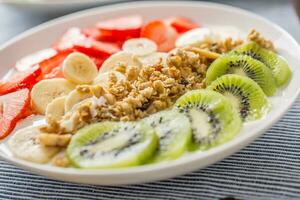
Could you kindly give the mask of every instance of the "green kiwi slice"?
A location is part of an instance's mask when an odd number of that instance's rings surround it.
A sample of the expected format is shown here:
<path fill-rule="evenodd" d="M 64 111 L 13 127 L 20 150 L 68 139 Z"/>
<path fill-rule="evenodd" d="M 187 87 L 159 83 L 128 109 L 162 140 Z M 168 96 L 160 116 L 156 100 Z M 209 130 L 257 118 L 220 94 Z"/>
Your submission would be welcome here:
<path fill-rule="evenodd" d="M 271 51 L 270 51 L 259 46 L 257 43 L 253 42 L 249 42 L 249 43 L 242 45 L 238 47 L 233 50 L 233 53 L 247 55 L 262 62 L 268 67 L 270 68 L 275 79 L 276 83 L 278 87 L 285 85 L 289 80 L 292 74 L 292 73 L 286 61 L 280 56 Z"/>
<path fill-rule="evenodd" d="M 236 74 L 249 77 L 255 81 L 262 88 L 266 95 L 271 96 L 276 92 L 277 87 L 271 71 L 267 66 L 261 62 L 249 56 L 243 55 L 225 55 L 215 60 L 210 66 L 206 74 L 206 79 L 208 85 L 215 80 L 221 76 L 225 74 Z"/>
<path fill-rule="evenodd" d="M 73 137 L 67 149 L 67 156 L 73 165 L 79 168 L 87 168 L 91 169 L 106 168 L 114 168 L 136 166 L 145 163 L 155 152 L 158 145 L 158 138 L 154 129 L 150 126 L 140 123 L 107 122 L 102 122 L 86 126 L 78 131 Z"/>
<path fill-rule="evenodd" d="M 239 111 L 241 118 L 245 121 L 255 120 L 260 118 L 266 114 L 269 109 L 269 105 L 268 100 L 264 93 L 257 83 L 251 79 L 247 77 L 233 74 L 224 75 L 212 82 L 208 88 L 209 89 L 213 90 L 222 94 L 229 99 L 234 107 Z"/>
<path fill-rule="evenodd" d="M 151 126 L 155 129 L 157 134 L 159 138 L 159 146 L 156 153 L 153 158 L 150 162 L 155 162 L 167 160 L 171 160 L 175 159 L 179 157 L 187 150 L 191 143 L 192 134 L 191 131 L 191 127 L 188 119 L 185 115 L 181 114 L 176 111 L 172 110 L 168 110 L 166 111 L 162 111 L 155 114 L 151 115 L 143 120 L 147 124 Z"/>
<path fill-rule="evenodd" d="M 230 140 L 238 133 L 240 129 L 242 124 L 241 119 L 237 111 L 233 109 L 231 103 L 224 96 L 219 93 L 213 91 L 201 89 L 199 90 L 195 90 L 188 92 L 177 100 L 175 104 L 175 108 L 181 113 L 187 116 L 190 122 L 192 130 L 192 137 L 193 143 L 191 146 L 191 150 L 199 149 L 202 150 L 206 150 L 208 149 L 226 142 Z"/>

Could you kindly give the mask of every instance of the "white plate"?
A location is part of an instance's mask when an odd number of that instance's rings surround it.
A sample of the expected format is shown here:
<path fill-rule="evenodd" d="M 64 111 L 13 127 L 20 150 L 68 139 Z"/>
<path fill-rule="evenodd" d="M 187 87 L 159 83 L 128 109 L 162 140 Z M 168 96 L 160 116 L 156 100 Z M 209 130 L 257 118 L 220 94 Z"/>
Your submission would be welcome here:
<path fill-rule="evenodd" d="M 0 2 L 7 4 L 9 6 L 22 10 L 24 10 L 36 13 L 51 14 L 58 14 L 72 11 L 99 5 L 112 3 L 124 1 L 125 0 L 0 0 Z"/>
<path fill-rule="evenodd" d="M 35 164 L 20 160 L 12 156 L 3 143 L 0 149 L 0 156 L 4 159 L 21 167 L 29 170 L 35 173 L 56 179 L 83 183 L 109 185 L 126 184 L 138 183 L 164 179 L 172 177 L 205 167 L 226 157 L 243 148 L 277 122 L 294 102 L 299 93 L 300 79 L 299 57 L 300 53 L 300 48 L 295 40 L 285 31 L 276 25 L 258 16 L 243 10 L 218 4 L 199 2 L 134 2 L 93 9 L 73 14 L 50 22 L 35 28 L 19 36 L 0 48 L 0 58 L 1 62 L 0 75 L 4 75 L 8 70 L 9 66 L 13 66 L 16 61 L 23 56 L 47 47 L 59 38 L 64 31 L 73 26 L 79 26 L 84 27 L 93 25 L 99 20 L 132 14 L 140 14 L 144 16 L 146 20 L 157 18 L 162 18 L 174 15 L 180 15 L 189 17 L 202 24 L 213 25 L 228 25 L 235 26 L 245 33 L 254 27 L 264 35 L 273 41 L 279 52 L 288 62 L 293 72 L 293 76 L 290 82 L 286 88 L 276 96 L 270 99 L 273 106 L 272 110 L 265 118 L 255 122 L 245 124 L 243 129 L 239 135 L 233 140 L 225 144 L 205 152 L 198 152 L 184 156 L 177 160 L 159 164 L 142 166 L 123 169 L 105 170 L 89 170 L 67 169 Z"/>

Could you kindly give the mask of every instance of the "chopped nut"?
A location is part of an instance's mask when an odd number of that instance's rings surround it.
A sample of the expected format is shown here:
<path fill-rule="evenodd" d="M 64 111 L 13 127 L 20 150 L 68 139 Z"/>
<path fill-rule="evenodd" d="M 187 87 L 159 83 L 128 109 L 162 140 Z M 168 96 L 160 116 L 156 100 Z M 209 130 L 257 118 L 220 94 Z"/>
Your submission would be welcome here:
<path fill-rule="evenodd" d="M 153 85 L 154 89 L 159 93 L 164 93 L 165 88 L 163 82 L 159 80 L 155 81 L 154 80 Z"/>
<path fill-rule="evenodd" d="M 261 46 L 272 51 L 276 52 L 275 49 L 274 45 L 273 45 L 272 41 L 268 40 L 267 40 L 261 36 L 259 32 L 258 32 L 254 29 L 252 29 L 248 35 L 248 40 L 253 41 L 257 43 Z"/>
<path fill-rule="evenodd" d="M 115 96 L 109 93 L 107 93 L 103 95 L 106 100 L 108 103 L 108 104 L 112 105 L 115 104 L 116 100 Z"/>
<path fill-rule="evenodd" d="M 126 66 L 124 65 L 119 65 L 114 69 L 117 71 L 123 74 L 127 73 L 126 72 Z"/>
<path fill-rule="evenodd" d="M 170 67 L 169 70 L 169 74 L 172 78 L 176 78 L 176 79 L 180 77 L 180 71 L 175 67 Z"/>
<path fill-rule="evenodd" d="M 116 75 L 115 74 L 115 73 L 110 72 L 109 75 L 109 84 L 113 85 L 113 84 L 117 83 L 118 79 Z"/>
<path fill-rule="evenodd" d="M 95 85 L 91 87 L 91 90 L 94 96 L 96 96 L 98 98 L 104 95 L 105 93 L 105 92 L 104 88 L 100 85 Z"/>
<path fill-rule="evenodd" d="M 77 91 L 81 93 L 90 93 L 91 92 L 90 87 L 90 85 L 78 85 L 76 88 Z"/>
<path fill-rule="evenodd" d="M 63 152 L 58 153 L 52 160 L 53 165 L 60 167 L 69 167 L 70 165 L 70 163 L 65 151 L 61 151 Z"/>
<path fill-rule="evenodd" d="M 46 146 L 64 147 L 65 147 L 69 144 L 72 135 L 70 134 L 61 135 L 57 134 L 44 133 L 40 133 L 38 137 L 39 142 L 43 145 Z"/>
<path fill-rule="evenodd" d="M 127 114 L 131 114 L 133 111 L 133 109 L 129 103 L 125 102 L 120 102 L 117 104 L 121 107 L 122 111 L 123 111 Z"/>
<path fill-rule="evenodd" d="M 132 81 L 132 80 L 136 80 L 138 75 L 138 68 L 134 66 L 130 66 L 126 72 L 126 76 L 127 80 Z"/>
<path fill-rule="evenodd" d="M 140 91 L 141 94 L 146 98 L 150 98 L 152 96 L 153 92 L 153 88 L 152 88 L 149 87 L 145 89 Z"/>
<path fill-rule="evenodd" d="M 55 158 L 53 162 L 54 162 L 54 165 L 60 167 L 68 167 L 70 164 L 69 160 L 66 156 L 63 156 Z"/>

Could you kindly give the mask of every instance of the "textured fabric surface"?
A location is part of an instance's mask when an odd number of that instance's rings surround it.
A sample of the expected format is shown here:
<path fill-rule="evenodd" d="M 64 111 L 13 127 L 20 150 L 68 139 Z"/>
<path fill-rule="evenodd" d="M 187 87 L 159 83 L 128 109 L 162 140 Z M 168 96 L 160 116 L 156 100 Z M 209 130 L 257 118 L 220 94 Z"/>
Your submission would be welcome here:
<path fill-rule="evenodd" d="M 3 161 L 0 161 L 0 199 L 96 199 L 216 199 L 231 196 L 240 199 L 268 200 L 269 199 L 300 199 L 300 97 L 287 114 L 266 133 L 246 148 L 224 160 L 207 168 L 190 173 L 176 178 L 154 183 L 117 187 L 110 187 L 92 186 L 60 182 L 48 179 L 28 172 L 18 168 Z M 287 3 L 289 1 L 273 0 L 254 0 L 250 1 L 242 0 L 230 0 L 226 1 L 218 0 L 214 1 L 226 3 L 253 11 L 262 15 L 281 25 L 300 42 L 300 37 L 299 32 L 300 28 L 292 9 Z M 0 32 L 0 43 L 30 27 L 47 20 L 51 18 L 44 16 L 31 16 L 23 13 L 12 11 L 0 5 L 0 27 L 7 27 Z M 8 26 L 13 23 L 17 26 Z"/>

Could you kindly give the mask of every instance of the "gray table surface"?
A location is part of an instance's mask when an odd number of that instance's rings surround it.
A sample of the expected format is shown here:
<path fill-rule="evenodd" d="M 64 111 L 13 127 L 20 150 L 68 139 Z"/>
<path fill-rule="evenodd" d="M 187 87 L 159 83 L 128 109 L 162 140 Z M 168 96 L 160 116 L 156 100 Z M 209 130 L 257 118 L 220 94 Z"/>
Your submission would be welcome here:
<path fill-rule="evenodd" d="M 298 132 L 300 129 L 300 99 L 296 103 L 287 115 L 261 138 L 242 151 L 221 162 L 206 169 L 197 171 L 184 176 L 169 180 L 155 183 L 123 187 L 110 187 L 84 186 L 76 184 L 69 184 L 55 181 L 31 174 L 12 166 L 3 161 L 0 161 L 0 199 L 121 199 L 184 199 L 188 198 L 193 199 L 215 199 L 226 196 L 235 196 L 242 199 L 300 199 L 300 138 Z M 243 8 L 256 13 L 269 19 L 282 27 L 286 30 L 300 42 L 300 28 L 298 20 L 294 11 L 289 1 L 281 0 L 230 0 L 226 1 L 216 0 L 213 2 L 219 2 Z M 16 35 L 28 29 L 58 16 L 58 15 L 49 16 L 40 14 L 35 14 L 13 9 L 4 5 L 0 4 L 0 45 Z"/>

